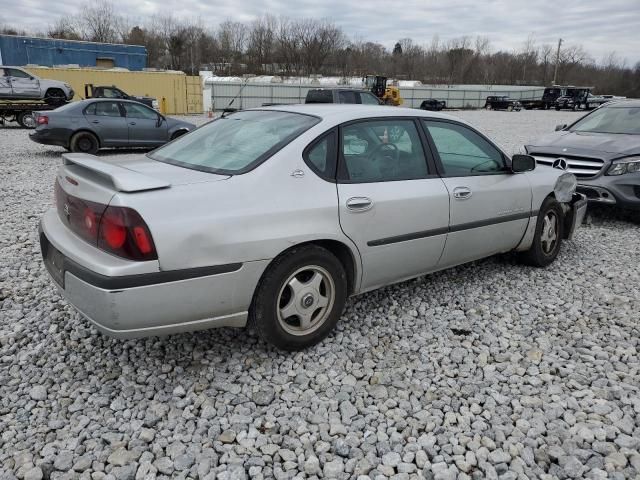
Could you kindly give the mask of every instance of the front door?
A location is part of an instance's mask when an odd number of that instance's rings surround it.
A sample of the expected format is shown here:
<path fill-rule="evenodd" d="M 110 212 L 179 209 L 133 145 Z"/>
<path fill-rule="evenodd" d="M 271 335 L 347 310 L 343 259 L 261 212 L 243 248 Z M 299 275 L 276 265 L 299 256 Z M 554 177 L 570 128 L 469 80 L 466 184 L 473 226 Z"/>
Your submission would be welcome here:
<path fill-rule="evenodd" d="M 447 242 L 439 267 L 444 268 L 514 249 L 523 237 L 531 215 L 531 187 L 526 174 L 514 174 L 508 170 L 504 154 L 486 139 L 468 126 L 448 121 L 425 120 L 424 124 L 429 134 L 437 154 L 444 182 L 450 195 L 450 221 Z"/>
<path fill-rule="evenodd" d="M 41 97 L 40 87 L 40 83 L 38 79 L 21 70 L 13 68 L 5 68 L 5 71 L 8 76 L 12 89 L 12 97 L 20 99 L 37 99 Z"/>
<path fill-rule="evenodd" d="M 140 146 L 155 147 L 163 144 L 168 141 L 168 131 L 167 122 L 155 111 L 142 104 L 129 102 L 122 102 L 125 111 L 129 134 L 129 144 L 132 146 Z"/>
<path fill-rule="evenodd" d="M 368 290 L 435 270 L 444 248 L 449 218 L 449 196 L 442 179 L 436 176 L 433 166 L 429 169 L 417 123 L 413 119 L 387 119 L 352 122 L 340 128 L 340 146 L 338 170 L 338 191 L 340 224 L 344 232 L 357 246 L 363 263 L 362 290 Z"/>
<path fill-rule="evenodd" d="M 84 113 L 86 119 L 90 127 L 98 136 L 103 147 L 107 147 L 126 146 L 128 141 L 128 132 L 127 123 L 121 112 L 118 102 L 114 101 L 95 101 L 85 108 Z"/>

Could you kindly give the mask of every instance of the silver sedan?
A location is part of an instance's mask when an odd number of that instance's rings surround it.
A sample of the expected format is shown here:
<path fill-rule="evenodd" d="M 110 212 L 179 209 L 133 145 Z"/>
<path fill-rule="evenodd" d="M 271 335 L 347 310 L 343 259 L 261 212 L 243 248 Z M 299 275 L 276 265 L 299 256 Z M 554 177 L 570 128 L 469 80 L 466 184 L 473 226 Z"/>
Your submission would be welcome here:
<path fill-rule="evenodd" d="M 249 322 L 266 341 L 287 350 L 303 349 L 323 339 L 337 323 L 349 296 L 502 252 L 517 251 L 524 262 L 543 268 L 557 257 L 562 240 L 571 236 L 585 213 L 586 199 L 575 192 L 576 180 L 572 174 L 548 168 L 536 169 L 534 158 L 523 154 L 510 157 L 475 128 L 451 116 L 418 110 L 362 105 L 275 106 L 243 111 L 218 119 L 141 158 L 106 162 L 88 154 L 65 154 L 55 182 L 56 205 L 42 217 L 40 238 L 45 265 L 67 299 L 103 333 L 124 338 L 181 332 L 226 326 L 243 327 Z"/>

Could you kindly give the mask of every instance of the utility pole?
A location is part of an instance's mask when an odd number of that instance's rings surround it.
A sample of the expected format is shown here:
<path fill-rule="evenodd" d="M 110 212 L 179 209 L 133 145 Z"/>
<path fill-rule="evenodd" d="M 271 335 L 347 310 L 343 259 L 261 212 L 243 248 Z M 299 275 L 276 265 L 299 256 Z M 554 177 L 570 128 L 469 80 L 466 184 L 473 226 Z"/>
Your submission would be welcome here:
<path fill-rule="evenodd" d="M 560 53 L 561 45 L 563 41 L 561 37 L 558 42 L 557 52 L 555 65 L 554 74 L 552 85 L 555 85 L 556 83 Z"/>

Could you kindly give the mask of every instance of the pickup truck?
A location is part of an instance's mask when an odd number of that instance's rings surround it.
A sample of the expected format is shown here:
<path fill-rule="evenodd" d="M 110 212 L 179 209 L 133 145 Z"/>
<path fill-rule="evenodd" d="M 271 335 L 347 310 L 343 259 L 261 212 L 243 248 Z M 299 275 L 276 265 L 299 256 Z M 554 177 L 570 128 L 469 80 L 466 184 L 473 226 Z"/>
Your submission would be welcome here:
<path fill-rule="evenodd" d="M 382 103 L 378 98 L 370 92 L 365 90 L 352 88 L 317 88 L 308 91 L 305 100 L 305 104 L 318 103 L 360 104 L 382 105 Z"/>
<path fill-rule="evenodd" d="M 142 103 L 153 109 L 158 110 L 159 106 L 158 102 L 154 97 L 130 95 L 119 88 L 115 86 L 95 86 L 91 84 L 85 84 L 85 99 L 94 98 L 112 98 L 132 100 Z"/>
<path fill-rule="evenodd" d="M 74 96 L 74 92 L 72 88 L 69 84 L 56 80 L 42 79 L 34 75 L 19 67 L 7 66 L 0 66 L 0 100 L 17 101 L 42 101 L 48 105 L 61 105 L 71 100 Z"/>

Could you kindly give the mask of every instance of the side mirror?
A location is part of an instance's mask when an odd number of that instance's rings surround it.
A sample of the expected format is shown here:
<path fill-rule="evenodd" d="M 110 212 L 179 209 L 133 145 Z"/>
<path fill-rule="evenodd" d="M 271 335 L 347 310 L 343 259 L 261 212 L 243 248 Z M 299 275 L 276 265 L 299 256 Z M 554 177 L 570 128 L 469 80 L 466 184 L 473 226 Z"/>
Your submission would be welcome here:
<path fill-rule="evenodd" d="M 555 126 L 555 131 L 560 131 L 565 129 L 567 125 L 568 124 L 560 124 Z"/>
<path fill-rule="evenodd" d="M 523 154 L 516 154 L 512 156 L 511 168 L 512 172 L 517 173 L 526 172 L 534 170 L 536 166 L 536 160 L 532 156 Z"/>
<path fill-rule="evenodd" d="M 160 127 L 161 126 L 163 121 L 164 121 L 164 117 L 162 115 L 158 114 L 157 122 L 156 123 L 156 127 Z"/>

